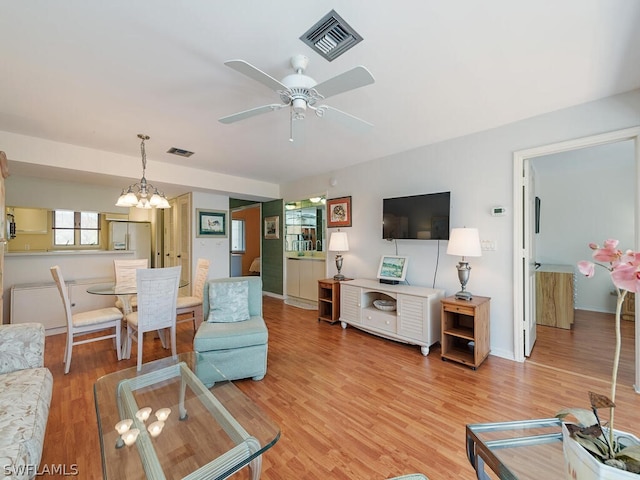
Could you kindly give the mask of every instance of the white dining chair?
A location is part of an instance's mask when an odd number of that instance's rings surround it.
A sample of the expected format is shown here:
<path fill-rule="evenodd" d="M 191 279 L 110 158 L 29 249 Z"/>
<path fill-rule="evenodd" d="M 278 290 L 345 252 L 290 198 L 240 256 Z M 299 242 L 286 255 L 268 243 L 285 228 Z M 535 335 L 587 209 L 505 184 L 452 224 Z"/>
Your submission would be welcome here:
<path fill-rule="evenodd" d="M 96 341 L 114 338 L 118 361 L 121 360 L 121 328 L 123 313 L 115 307 L 109 307 L 81 312 L 72 314 L 68 291 L 59 266 L 52 266 L 50 270 L 61 296 L 67 322 L 67 337 L 64 358 L 65 374 L 69 374 L 73 346 Z M 82 340 L 76 340 L 76 338 L 95 333 L 113 329 L 113 333 L 108 333 L 99 337 L 91 336 Z"/>
<path fill-rule="evenodd" d="M 136 270 L 148 268 L 148 259 L 114 259 L 114 268 L 116 285 L 122 288 L 129 288 L 134 289 L 136 286 Z M 125 311 L 125 306 L 122 299 L 118 298 L 115 303 L 116 307 L 124 311 L 125 314 L 130 313 Z M 134 310 L 137 306 L 137 300 L 136 295 L 131 295 L 129 300 L 130 306 Z"/>
<path fill-rule="evenodd" d="M 192 296 L 179 296 L 177 299 L 177 308 L 176 312 L 179 317 L 187 314 L 190 316 L 180 318 L 177 323 L 193 321 L 194 333 L 203 321 L 203 306 L 202 308 L 204 285 L 208 278 L 209 264 L 209 259 L 198 258 L 197 265 L 192 285 Z"/>
<path fill-rule="evenodd" d="M 181 270 L 181 266 L 177 267 L 142 269 L 137 272 L 136 286 L 138 301 L 138 310 L 125 315 L 127 333 L 125 358 L 130 358 L 132 341 L 137 341 L 137 370 L 141 371 L 144 333 L 151 331 L 170 329 L 170 338 L 172 357 L 176 359 L 176 306 Z M 160 339 L 164 340 L 165 335 L 160 332 Z"/>

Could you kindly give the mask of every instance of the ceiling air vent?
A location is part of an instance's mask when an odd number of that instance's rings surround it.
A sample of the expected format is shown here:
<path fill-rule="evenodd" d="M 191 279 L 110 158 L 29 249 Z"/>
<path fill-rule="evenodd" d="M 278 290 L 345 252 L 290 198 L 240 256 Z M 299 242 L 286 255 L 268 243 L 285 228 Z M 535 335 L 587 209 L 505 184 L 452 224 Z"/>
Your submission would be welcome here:
<path fill-rule="evenodd" d="M 172 147 L 166 152 L 168 153 L 184 157 L 189 157 L 195 153 L 187 150 Z"/>
<path fill-rule="evenodd" d="M 361 41 L 362 37 L 351 27 L 333 10 L 326 15 L 304 34 L 299 38 L 305 43 L 327 60 L 331 61 L 341 55 Z"/>

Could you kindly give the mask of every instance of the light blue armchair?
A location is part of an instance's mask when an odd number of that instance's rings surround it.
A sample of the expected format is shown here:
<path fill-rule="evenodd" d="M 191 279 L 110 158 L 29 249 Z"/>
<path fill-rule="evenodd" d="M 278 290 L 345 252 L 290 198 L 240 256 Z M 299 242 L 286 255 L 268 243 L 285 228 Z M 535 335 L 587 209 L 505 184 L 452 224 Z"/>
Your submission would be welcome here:
<path fill-rule="evenodd" d="M 267 366 L 268 331 L 262 316 L 262 282 L 260 277 L 250 276 L 208 280 L 205 285 L 203 296 L 203 317 L 205 321 L 199 326 L 194 339 L 194 348 L 197 357 L 195 373 L 208 388 L 216 382 L 224 379 L 233 380 L 251 378 L 257 381 L 265 377 Z M 228 318 L 220 322 L 211 312 L 221 307 L 233 306 L 232 310 L 249 308 L 241 318 L 249 317 L 245 320 L 233 321 Z M 235 286 L 245 288 L 249 292 L 243 296 L 232 290 Z"/>

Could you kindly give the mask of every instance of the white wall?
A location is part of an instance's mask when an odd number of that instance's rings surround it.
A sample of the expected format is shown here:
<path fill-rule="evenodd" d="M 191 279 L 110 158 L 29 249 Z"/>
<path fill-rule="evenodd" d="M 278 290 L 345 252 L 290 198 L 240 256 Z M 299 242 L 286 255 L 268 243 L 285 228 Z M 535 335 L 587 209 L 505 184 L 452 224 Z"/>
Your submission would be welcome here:
<path fill-rule="evenodd" d="M 634 214 L 635 168 L 634 145 L 632 141 L 626 141 L 537 158 L 533 160 L 535 172 L 535 192 L 541 199 L 541 224 L 540 233 L 536 235 L 536 260 L 543 264 L 561 264 L 575 266 L 579 260 L 592 260 L 588 244 L 592 242 L 602 245 L 608 237 L 620 240 L 620 248 L 625 249 L 633 248 L 634 234 Z M 610 294 L 613 288 L 609 273 L 604 268 L 598 268 L 594 277 L 589 279 L 578 273 L 576 277 L 576 308 L 611 313 L 615 312 L 616 297 Z"/>
<path fill-rule="evenodd" d="M 192 271 L 195 271 L 197 260 L 199 258 L 206 258 L 210 260 L 209 274 L 209 278 L 222 278 L 229 277 L 230 268 L 229 264 L 230 260 L 229 232 L 230 226 L 229 197 L 221 195 L 210 194 L 199 192 L 192 192 L 192 236 L 193 240 L 192 245 Z M 227 211 L 227 238 L 196 237 L 197 225 L 197 208 L 216 210 L 222 210 Z"/>
<path fill-rule="evenodd" d="M 310 192 L 326 188 L 330 198 L 352 195 L 353 227 L 344 229 L 349 235 L 350 251 L 344 255 L 343 273 L 347 276 L 374 278 L 380 255 L 395 253 L 394 245 L 381 239 L 382 199 L 386 197 L 446 191 L 452 192 L 451 227 L 479 227 L 481 239 L 496 241 L 497 251 L 484 252 L 482 257 L 471 259 L 472 272 L 468 287 L 475 294 L 491 297 L 491 344 L 492 354 L 514 359 L 513 276 L 513 151 L 640 125 L 640 90 L 629 93 L 554 112 L 501 127 L 409 151 L 283 185 L 281 191 L 284 199 L 302 198 Z M 431 286 L 436 275 L 435 285 L 452 294 L 459 289 L 455 265 L 459 259 L 445 255 L 446 242 L 424 241 L 398 241 L 398 254 L 411 256 L 407 279 L 411 284 Z M 506 206 L 508 214 L 502 217 L 491 217 L 489 208 L 496 205 Z M 333 270 L 333 257 L 329 255 L 327 265 Z M 338 180 L 334 188 L 330 186 L 331 177 Z"/>

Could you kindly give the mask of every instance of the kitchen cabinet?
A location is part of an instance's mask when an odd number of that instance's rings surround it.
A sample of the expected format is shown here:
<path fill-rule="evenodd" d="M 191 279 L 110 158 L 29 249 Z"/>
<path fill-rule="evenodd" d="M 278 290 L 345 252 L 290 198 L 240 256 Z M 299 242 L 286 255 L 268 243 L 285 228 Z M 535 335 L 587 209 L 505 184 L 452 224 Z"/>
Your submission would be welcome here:
<path fill-rule="evenodd" d="M 317 282 L 326 276 L 324 259 L 313 260 L 308 258 L 287 258 L 286 264 L 287 268 L 286 272 L 287 276 L 286 284 L 287 290 L 287 297 L 294 297 L 308 301 L 315 302 L 318 300 L 318 293 Z"/>
<path fill-rule="evenodd" d="M 368 279 L 355 279 L 341 284 L 340 313 L 340 321 L 343 329 L 350 325 L 381 337 L 420 346 L 421 354 L 427 356 L 431 346 L 440 340 L 440 300 L 445 295 L 443 290 L 417 286 L 384 284 Z M 375 305 L 376 299 L 395 303 L 395 309 L 381 309 Z"/>
<path fill-rule="evenodd" d="M 57 334 L 66 332 L 66 317 L 59 291 L 55 283 L 41 283 L 39 284 L 29 284 L 15 285 L 11 287 L 10 323 L 15 324 L 33 322 L 43 323 L 47 335 Z M 71 281 L 65 282 L 68 290 L 72 314 L 85 311 L 109 307 L 113 307 L 115 303 L 115 296 L 103 295 L 94 295 L 87 293 L 87 289 L 90 285 L 113 282 L 112 278 L 97 278 Z"/>

